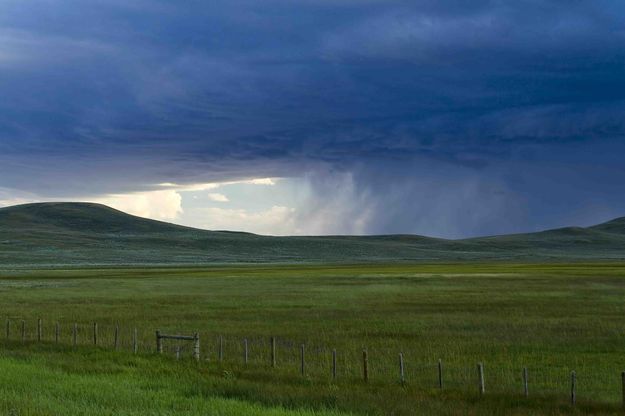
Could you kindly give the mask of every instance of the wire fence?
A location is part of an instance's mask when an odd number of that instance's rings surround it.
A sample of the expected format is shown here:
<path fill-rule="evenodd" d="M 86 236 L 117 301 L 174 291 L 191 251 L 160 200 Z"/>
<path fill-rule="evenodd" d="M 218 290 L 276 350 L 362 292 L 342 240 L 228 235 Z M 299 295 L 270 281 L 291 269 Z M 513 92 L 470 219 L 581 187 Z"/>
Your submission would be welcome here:
<path fill-rule="evenodd" d="M 490 366 L 488 362 L 459 364 L 457 358 L 448 362 L 444 358 L 424 362 L 419 352 L 409 349 L 382 347 L 339 349 L 311 340 L 300 342 L 285 338 L 260 336 L 247 337 L 229 336 L 199 331 L 200 348 L 199 361 L 241 372 L 261 368 L 312 380 L 342 382 L 364 382 L 374 384 L 407 384 L 426 390 L 440 389 L 472 392 L 476 394 L 512 394 L 531 396 L 566 396 L 574 405 L 578 397 L 592 402 L 621 403 L 625 406 L 625 373 L 618 368 L 597 368 L 587 364 L 576 369 L 541 363 L 513 364 L 507 365 L 499 363 Z M 89 346 L 139 354 L 157 353 L 156 331 L 127 326 L 93 323 L 64 323 L 36 320 L 6 319 L 4 339 L 8 341 L 29 343 L 38 342 L 55 343 L 66 346 Z M 194 343 L 187 340 L 167 339 L 161 343 L 161 353 L 174 359 L 197 359 Z M 196 334 L 184 334 L 187 338 Z"/>

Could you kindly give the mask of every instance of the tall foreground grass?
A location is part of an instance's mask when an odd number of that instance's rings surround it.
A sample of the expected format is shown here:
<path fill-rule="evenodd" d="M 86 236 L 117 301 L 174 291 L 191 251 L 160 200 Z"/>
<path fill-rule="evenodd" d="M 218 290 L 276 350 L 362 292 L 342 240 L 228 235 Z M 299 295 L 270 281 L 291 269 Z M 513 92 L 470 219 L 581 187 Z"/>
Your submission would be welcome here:
<path fill-rule="evenodd" d="M 625 368 L 625 339 L 623 328 L 625 267 L 618 264 L 542 265 L 490 265 L 288 267 L 138 270 L 128 269 L 15 272 L 0 272 L 0 300 L 11 323 L 10 339 L 2 342 L 11 366 L 15 355 L 37 361 L 34 369 L 47 368 L 54 362 L 76 363 L 63 368 L 69 375 L 86 370 L 104 384 L 111 368 L 167 367 L 164 373 L 144 371 L 150 381 L 187 385 L 193 397 L 228 397 L 269 406 L 377 414 L 530 414 L 611 413 L 620 409 L 620 371 Z M 182 361 L 172 359 L 176 344 L 168 343 L 165 357 L 154 357 L 154 330 L 177 333 L 199 332 L 203 348 L 200 365 L 187 359 L 191 348 L 182 345 Z M 574 369 L 578 376 L 578 407 L 568 405 L 569 375 Z M 486 397 L 478 396 L 476 364 L 483 361 L 486 374 Z M 362 350 L 368 349 L 371 379 L 366 385 L 362 379 Z M 530 398 L 522 397 L 521 368 L 530 369 Z M 277 367 L 270 367 L 269 337 L 277 337 Z M 99 348 L 90 347 L 92 322 L 99 323 Z M 398 353 L 405 356 L 406 383 L 399 383 Z M 444 360 L 444 390 L 438 389 L 437 360 Z M 71 348 L 71 323 L 79 325 L 79 347 Z M 331 377 L 331 350 L 337 349 L 338 378 Z M 137 327 L 141 354 L 132 355 L 132 332 Z M 36 319 L 42 317 L 44 343 L 36 343 Z M 112 352 L 114 327 L 120 327 L 120 352 Z M 53 329 L 55 321 L 61 322 L 61 344 L 54 346 Z M 300 344 L 306 345 L 306 372 L 300 373 Z M 22 318 L 27 324 L 27 340 L 21 342 L 19 328 Z M 243 339 L 249 340 L 249 363 L 243 363 Z M 220 336 L 223 341 L 223 360 L 219 360 Z M 120 378 L 129 376 L 120 369 Z"/>
<path fill-rule="evenodd" d="M 277 406 L 264 406 L 231 398 L 223 398 L 211 393 L 210 378 L 202 376 L 196 368 L 190 368 L 144 357 L 126 357 L 101 351 L 65 351 L 57 349 L 21 347 L 20 352 L 10 348 L 5 350 L 0 359 L 0 412 L 10 415 L 217 415 L 230 416 L 245 415 L 262 416 L 340 416 L 340 411 L 317 411 L 301 409 L 287 409 Z"/>

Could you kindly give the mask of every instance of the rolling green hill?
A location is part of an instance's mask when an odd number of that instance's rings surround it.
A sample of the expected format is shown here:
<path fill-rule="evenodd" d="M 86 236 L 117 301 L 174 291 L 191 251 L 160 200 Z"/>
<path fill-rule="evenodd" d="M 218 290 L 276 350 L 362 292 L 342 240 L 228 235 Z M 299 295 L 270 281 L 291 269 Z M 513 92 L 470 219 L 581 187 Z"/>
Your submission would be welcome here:
<path fill-rule="evenodd" d="M 234 263 L 371 262 L 383 262 L 497 260 L 521 261 L 625 259 L 625 217 L 587 228 L 572 227 L 533 233 L 455 240 L 438 239 L 413 235 L 291 237 L 273 237 L 237 232 L 200 230 L 132 216 L 102 205 L 83 203 L 43 203 L 0 208 L 0 266 L 106 265 L 134 265 Z"/>

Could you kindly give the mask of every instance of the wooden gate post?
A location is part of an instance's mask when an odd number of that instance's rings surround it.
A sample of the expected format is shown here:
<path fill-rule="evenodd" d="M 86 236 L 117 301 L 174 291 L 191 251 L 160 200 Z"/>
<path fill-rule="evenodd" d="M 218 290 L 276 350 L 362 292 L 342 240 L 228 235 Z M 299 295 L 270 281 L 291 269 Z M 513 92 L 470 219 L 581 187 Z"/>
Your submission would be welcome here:
<path fill-rule="evenodd" d="M 97 347 L 98 339 L 98 327 L 97 322 L 94 322 L 93 327 L 93 342 Z"/>
<path fill-rule="evenodd" d="M 169 339 L 189 341 L 194 341 L 193 354 L 194 358 L 199 361 L 200 357 L 200 345 L 199 334 L 195 333 L 192 335 L 181 335 L 161 334 L 160 330 L 156 330 L 156 350 L 158 354 L 163 354 L 163 339 Z M 179 354 L 177 352 L 177 357 Z"/>
<path fill-rule="evenodd" d="M 199 335 L 200 334 L 196 333 L 194 335 L 194 357 L 198 362 L 200 359 L 200 344 Z"/>
<path fill-rule="evenodd" d="M 37 341 L 40 342 L 41 342 L 42 338 L 42 320 L 39 318 L 37 322 Z"/>
<path fill-rule="evenodd" d="M 162 354 L 163 352 L 163 347 L 162 340 L 160 332 L 160 330 L 156 330 L 156 349 L 157 353 Z"/>

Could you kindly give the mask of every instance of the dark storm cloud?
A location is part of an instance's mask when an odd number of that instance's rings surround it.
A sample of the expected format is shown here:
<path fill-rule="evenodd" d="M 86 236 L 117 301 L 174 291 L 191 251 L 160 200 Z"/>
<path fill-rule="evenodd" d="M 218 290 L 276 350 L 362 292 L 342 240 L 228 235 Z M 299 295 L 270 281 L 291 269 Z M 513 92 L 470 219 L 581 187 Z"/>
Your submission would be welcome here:
<path fill-rule="evenodd" d="M 625 6 L 620 1 L 422 1 L 236 0 L 203 2 L 143 1 L 8 1 L 0 5 L 0 186 L 54 196 L 65 196 L 149 189 L 159 182 L 198 182 L 249 177 L 310 175 L 323 203 L 327 171 L 351 176 L 357 201 L 368 200 L 367 232 L 427 232 L 435 234 L 462 235 L 558 225 L 564 220 L 591 222 L 625 211 L 625 202 L 616 184 L 625 180 L 622 155 L 625 126 Z M 448 226 L 431 224 L 444 205 Z M 593 189 L 575 189 L 571 182 Z"/>

